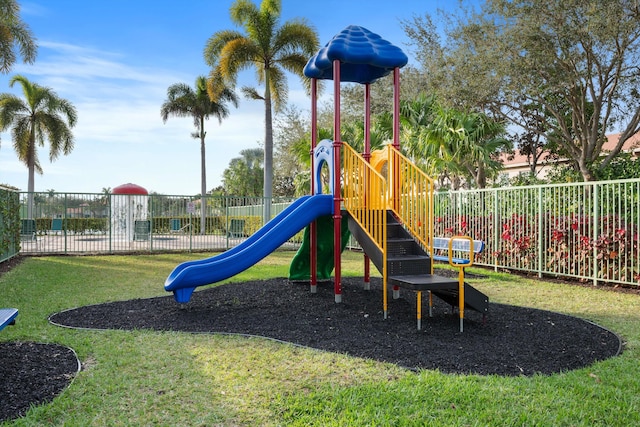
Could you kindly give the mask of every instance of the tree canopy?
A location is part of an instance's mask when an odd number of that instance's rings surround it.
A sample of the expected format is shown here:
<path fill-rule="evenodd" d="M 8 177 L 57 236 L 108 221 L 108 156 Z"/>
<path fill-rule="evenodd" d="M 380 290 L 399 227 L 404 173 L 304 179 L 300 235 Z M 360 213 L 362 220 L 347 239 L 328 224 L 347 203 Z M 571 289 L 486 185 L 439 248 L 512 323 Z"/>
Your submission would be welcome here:
<path fill-rule="evenodd" d="M 640 59 L 640 4 L 635 0 L 487 0 L 480 10 L 447 17 L 449 25 L 445 41 L 441 40 L 432 16 L 417 17 L 402 24 L 412 42 L 439 99 L 449 99 L 453 105 L 462 105 L 484 111 L 510 121 L 514 125 L 554 141 L 572 161 L 584 180 L 594 180 L 593 168 L 605 168 L 620 151 L 625 141 L 640 130 L 640 100 L 637 87 L 640 71 L 637 65 Z M 604 134 L 619 129 L 622 135 L 615 147 L 603 157 Z"/>
<path fill-rule="evenodd" d="M 20 7 L 16 0 L 0 0 L 0 73 L 9 73 L 18 58 L 20 55 L 25 63 L 34 63 L 37 53 L 37 45 L 29 26 L 20 19 Z"/>
<path fill-rule="evenodd" d="M 223 184 L 227 195 L 253 197 L 257 197 L 261 196 L 263 172 L 262 166 L 263 156 L 263 150 L 258 147 L 253 149 L 245 149 L 240 152 L 241 157 L 238 157 L 231 160 L 228 168 L 223 171 Z"/>
<path fill-rule="evenodd" d="M 281 13 L 281 0 L 262 0 L 259 7 L 249 0 L 235 0 L 230 9 L 230 16 L 233 23 L 245 31 L 222 30 L 213 34 L 207 42 L 204 52 L 205 61 L 211 68 L 209 80 L 209 93 L 213 100 L 217 97 L 221 82 L 235 88 L 238 72 L 254 67 L 258 83 L 264 87 L 263 92 L 249 86 L 241 89 L 247 98 L 263 101 L 265 106 L 264 183 L 263 196 L 269 200 L 273 194 L 273 123 L 272 110 L 280 111 L 286 104 L 288 93 L 286 71 L 298 76 L 307 84 L 302 72 L 307 60 L 320 48 L 316 31 L 303 19 L 292 19 L 279 26 L 279 20 Z M 265 203 L 264 221 L 270 219 L 270 203 Z"/>

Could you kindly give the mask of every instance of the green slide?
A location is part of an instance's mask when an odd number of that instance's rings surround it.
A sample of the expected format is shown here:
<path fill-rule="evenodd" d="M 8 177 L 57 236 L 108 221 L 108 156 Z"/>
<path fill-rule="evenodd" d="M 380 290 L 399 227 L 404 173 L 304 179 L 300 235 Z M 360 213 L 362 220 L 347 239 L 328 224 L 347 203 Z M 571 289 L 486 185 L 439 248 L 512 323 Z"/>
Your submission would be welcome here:
<path fill-rule="evenodd" d="M 317 280 L 326 280 L 330 279 L 334 266 L 334 221 L 331 215 L 317 217 Z M 293 259 L 290 265 L 289 276 L 289 280 L 294 281 L 310 281 L 310 226 L 307 226 L 304 231 L 304 235 L 302 244 Z M 342 218 L 341 237 L 342 246 L 341 251 L 345 248 L 350 236 L 348 228 L 348 218 L 345 214 Z"/>

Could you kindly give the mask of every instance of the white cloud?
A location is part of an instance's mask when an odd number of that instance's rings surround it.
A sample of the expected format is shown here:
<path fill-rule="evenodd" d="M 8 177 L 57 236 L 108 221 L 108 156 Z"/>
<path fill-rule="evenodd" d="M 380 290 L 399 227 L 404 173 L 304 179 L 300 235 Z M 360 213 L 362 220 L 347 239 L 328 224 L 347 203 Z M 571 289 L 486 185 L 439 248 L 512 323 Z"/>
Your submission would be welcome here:
<path fill-rule="evenodd" d="M 16 67 L 16 72 L 25 75 L 31 80 L 55 90 L 58 95 L 70 101 L 78 111 L 78 122 L 74 129 L 75 149 L 69 156 L 62 156 L 52 164 L 48 163 L 45 148 L 39 153 L 45 175 L 36 177 L 36 191 L 43 191 L 52 188 L 58 191 L 81 192 L 98 192 L 104 187 L 114 187 L 126 182 L 136 182 L 151 191 L 170 194 L 194 194 L 200 192 L 200 155 L 199 142 L 189 136 L 195 130 L 191 119 L 172 117 L 164 124 L 161 119 L 160 110 L 169 85 L 180 82 L 188 83 L 195 80 L 195 76 L 183 76 L 174 71 L 131 66 L 124 63 L 121 55 L 62 43 L 41 42 L 41 56 L 36 65 Z M 238 156 L 241 149 L 253 147 L 263 139 L 264 127 L 262 104 L 241 99 L 240 109 L 231 109 L 229 117 L 219 124 L 216 118 L 207 121 L 207 187 L 211 189 L 221 183 L 221 175 L 231 159 Z M 8 134 L 3 134 L 0 152 L 0 181 L 21 188 L 26 188 L 27 170 L 15 159 Z"/>

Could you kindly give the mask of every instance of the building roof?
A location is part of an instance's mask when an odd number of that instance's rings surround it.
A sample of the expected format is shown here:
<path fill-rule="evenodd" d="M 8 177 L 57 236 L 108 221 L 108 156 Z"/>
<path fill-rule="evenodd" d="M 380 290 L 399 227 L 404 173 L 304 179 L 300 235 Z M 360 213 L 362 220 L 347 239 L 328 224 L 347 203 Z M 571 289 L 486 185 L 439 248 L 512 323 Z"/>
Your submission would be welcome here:
<path fill-rule="evenodd" d="M 502 154 L 500 157 L 505 169 L 522 167 L 530 165 L 529 164 L 527 156 L 520 154 L 518 150 L 512 155 Z M 627 139 L 623 145 L 622 150 L 624 152 L 628 152 L 632 154 L 636 157 L 640 157 L 640 133 L 636 133 L 631 137 Z M 621 133 L 607 134 L 607 140 L 603 145 L 602 149 L 605 153 L 613 150 L 620 139 Z M 555 163 L 564 161 L 564 159 L 561 159 L 555 160 L 545 163 Z"/>

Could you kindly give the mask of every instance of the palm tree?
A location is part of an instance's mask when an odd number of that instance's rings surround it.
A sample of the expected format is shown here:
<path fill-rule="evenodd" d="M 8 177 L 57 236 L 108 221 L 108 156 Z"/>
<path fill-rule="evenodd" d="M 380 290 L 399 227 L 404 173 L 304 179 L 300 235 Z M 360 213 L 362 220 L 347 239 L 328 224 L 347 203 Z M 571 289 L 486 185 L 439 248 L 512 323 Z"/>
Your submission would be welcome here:
<path fill-rule="evenodd" d="M 31 82 L 24 76 L 16 75 L 8 82 L 11 88 L 17 81 L 21 85 L 24 96 L 24 100 L 12 94 L 4 93 L 0 95 L 0 132 L 11 128 L 13 146 L 19 158 L 28 168 L 28 218 L 33 218 L 33 206 L 34 178 L 35 172 L 43 173 L 38 157 L 37 146 L 43 147 L 48 139 L 49 145 L 49 158 L 52 163 L 61 153 L 65 155 L 70 154 L 74 147 L 74 141 L 71 129 L 77 121 L 76 109 L 69 101 L 59 97 L 51 88 L 41 86 Z"/>
<path fill-rule="evenodd" d="M 34 63 L 37 51 L 37 45 L 33 38 L 32 33 L 28 26 L 19 17 L 20 7 L 16 0 L 0 0 L 0 72 L 4 74 L 8 73 L 14 64 L 19 53 L 22 57 L 25 63 Z"/>
<path fill-rule="evenodd" d="M 503 136 L 505 132 L 504 126 L 482 113 L 466 112 L 444 107 L 436 103 L 432 105 L 428 119 L 418 119 L 415 114 L 419 109 L 405 109 L 403 122 L 405 126 L 403 137 L 406 138 L 408 153 L 424 165 L 427 173 L 438 176 L 441 183 L 448 179 L 451 183 L 454 190 L 459 188 L 463 178 L 470 177 L 478 188 L 485 188 L 486 184 L 487 174 L 496 172 L 502 165 L 494 158 L 499 151 L 508 147 L 509 143 Z"/>
<path fill-rule="evenodd" d="M 206 168 L 205 141 L 206 133 L 204 129 L 204 123 L 211 115 L 218 118 L 219 123 L 230 114 L 225 103 L 230 102 L 237 107 L 238 101 L 236 94 L 229 88 L 221 89 L 215 101 L 212 101 L 208 94 L 206 76 L 197 76 L 194 89 L 183 83 L 174 84 L 167 89 L 167 99 L 161 107 L 161 116 L 165 124 L 169 116 L 184 117 L 191 117 L 197 130 L 190 135 L 194 138 L 200 140 L 201 162 L 201 220 L 200 233 L 205 235 L 206 223 Z"/>
<path fill-rule="evenodd" d="M 281 9 L 281 0 L 262 0 L 259 7 L 249 0 L 236 0 L 229 9 L 232 22 L 244 29 L 245 33 L 233 30 L 224 30 L 214 33 L 207 42 L 204 52 L 205 61 L 212 68 L 208 82 L 209 93 L 215 99 L 222 81 L 232 87 L 235 86 L 238 74 L 242 70 L 255 67 L 259 84 L 264 85 L 264 90 L 262 94 L 255 88 L 245 87 L 241 89 L 247 98 L 264 101 L 265 107 L 264 174 L 264 188 L 263 195 L 265 199 L 264 221 L 270 220 L 270 200 L 273 194 L 273 132 L 272 109 L 278 112 L 286 105 L 288 90 L 286 81 L 285 70 L 293 73 L 303 79 L 304 84 L 309 84 L 303 74 L 303 69 L 307 61 L 319 48 L 318 36 L 315 30 L 302 19 L 287 20 L 283 25 L 278 26 Z"/>

